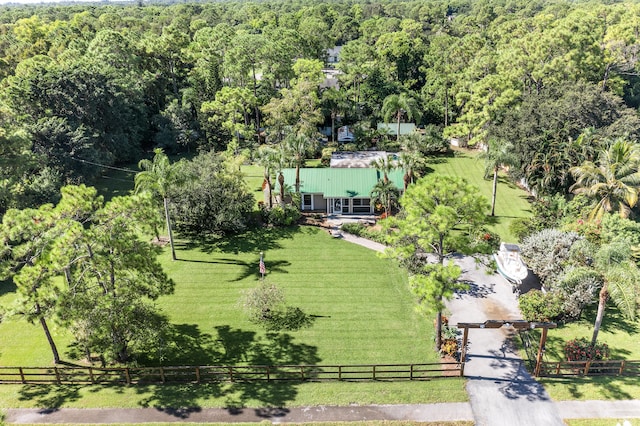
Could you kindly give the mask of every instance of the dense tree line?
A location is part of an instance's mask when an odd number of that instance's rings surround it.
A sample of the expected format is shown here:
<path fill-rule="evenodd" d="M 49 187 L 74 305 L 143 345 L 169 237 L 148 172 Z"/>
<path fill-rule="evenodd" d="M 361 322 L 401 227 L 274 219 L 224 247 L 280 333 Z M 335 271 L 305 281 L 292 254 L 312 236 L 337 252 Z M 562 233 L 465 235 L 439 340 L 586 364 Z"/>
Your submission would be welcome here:
<path fill-rule="evenodd" d="M 486 143 L 492 138 L 512 143 L 517 157 L 513 175 L 524 178 L 537 194 L 566 193 L 574 181 L 567 169 L 594 158 L 603 138 L 626 136 L 634 140 L 638 132 L 638 18 L 640 7 L 634 2 L 611 4 L 545 1 L 337 1 L 317 3 L 276 1 L 167 4 L 39 6 L 1 7 L 0 14 L 0 135 L 4 160 L 1 165 L 0 210 L 55 200 L 60 185 L 91 181 L 101 170 L 94 164 L 134 163 L 154 147 L 177 153 L 198 149 L 223 151 L 234 138 L 240 151 L 268 141 L 277 143 L 290 133 L 316 138 L 318 125 L 346 124 L 355 126 L 362 148 L 376 141 L 375 124 L 383 120 L 412 120 L 469 144 Z M 327 48 L 341 46 L 337 89 L 321 89 Z M 390 95 L 409 103 L 408 115 L 390 112 Z M 587 128 L 589 142 L 575 144 Z"/>

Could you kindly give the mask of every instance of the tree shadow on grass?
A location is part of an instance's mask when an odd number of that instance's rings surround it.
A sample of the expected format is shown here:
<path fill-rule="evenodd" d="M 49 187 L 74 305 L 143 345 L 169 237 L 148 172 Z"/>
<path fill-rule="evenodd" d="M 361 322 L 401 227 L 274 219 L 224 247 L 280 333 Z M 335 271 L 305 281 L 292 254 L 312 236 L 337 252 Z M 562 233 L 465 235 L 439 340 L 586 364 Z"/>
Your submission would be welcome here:
<path fill-rule="evenodd" d="M 217 327 L 220 344 L 225 348 L 225 356 L 220 360 L 226 363 L 240 361 L 250 365 L 314 365 L 321 361 L 317 353 L 317 347 L 295 342 L 294 337 L 286 333 L 268 333 L 263 337 L 256 337 L 255 333 L 225 326 Z M 233 413 L 239 414 L 246 405 L 252 401 L 258 401 L 261 407 L 272 408 L 264 411 L 259 409 L 255 413 L 264 418 L 276 417 L 285 414 L 286 410 L 282 408 L 297 395 L 297 382 L 270 382 L 266 381 L 250 382 L 240 382 L 231 383 L 225 393 L 226 407 Z"/>
<path fill-rule="evenodd" d="M 176 365 L 211 365 L 217 362 L 221 355 L 217 343 L 211 334 L 202 332 L 197 324 L 172 324 L 169 328 L 161 340 L 163 340 L 154 353 L 146 353 L 138 359 L 139 364 L 147 366 Z"/>
<path fill-rule="evenodd" d="M 637 320 L 626 319 L 618 308 L 612 301 L 608 301 L 605 310 L 604 316 L 601 327 L 601 331 L 609 332 L 622 331 L 629 334 L 635 334 L 640 331 Z M 597 311 L 597 302 L 585 308 L 582 317 L 592 325 L 594 324 Z"/>
<path fill-rule="evenodd" d="M 589 395 L 588 399 L 623 400 L 638 399 L 638 394 L 632 394 L 622 388 L 623 385 L 630 387 L 637 387 L 638 377 L 623 377 L 619 376 L 613 377 L 601 377 L 590 376 L 588 377 L 566 378 L 541 378 L 540 380 L 543 385 L 552 385 L 560 386 L 567 390 L 573 398 L 580 399 L 584 399 L 586 391 Z M 592 384 L 591 388 L 585 387 Z"/>
<path fill-rule="evenodd" d="M 250 253 L 271 250 L 281 248 L 279 241 L 285 239 L 290 239 L 301 230 L 299 226 L 292 226 L 288 227 L 256 227 L 239 234 L 220 237 L 214 237 L 183 243 L 183 247 L 188 250 L 195 249 L 199 249 L 205 253 L 212 253 L 218 251 L 225 253 Z"/>
<path fill-rule="evenodd" d="M 24 385 L 19 391 L 19 400 L 24 401 L 29 401 L 38 407 L 42 407 L 41 413 L 49 413 L 55 411 L 67 403 L 81 399 L 80 390 L 83 386 L 75 385 Z"/>
<path fill-rule="evenodd" d="M 240 415 L 248 404 L 256 404 L 261 407 L 276 408 L 264 411 L 256 410 L 257 414 L 266 417 L 279 416 L 287 411 L 282 408 L 296 397 L 298 383 L 289 381 L 271 382 L 266 381 L 250 381 L 225 382 L 206 384 L 194 384 L 151 386 L 141 386 L 136 388 L 138 394 L 147 396 L 139 403 L 144 407 L 153 407 L 181 419 L 187 419 L 190 414 L 201 410 L 200 404 L 202 399 L 211 397 L 222 398 L 228 411 Z M 202 365 L 295 365 L 299 364 L 312 365 L 320 362 L 316 347 L 296 342 L 292 336 L 286 333 L 268 333 L 263 336 L 251 331 L 233 328 L 225 325 L 216 327 L 217 336 L 203 335 L 191 326 L 181 329 L 188 334 L 186 340 L 191 342 L 188 351 L 194 356 L 206 351 L 209 355 L 200 358 L 210 362 Z"/>

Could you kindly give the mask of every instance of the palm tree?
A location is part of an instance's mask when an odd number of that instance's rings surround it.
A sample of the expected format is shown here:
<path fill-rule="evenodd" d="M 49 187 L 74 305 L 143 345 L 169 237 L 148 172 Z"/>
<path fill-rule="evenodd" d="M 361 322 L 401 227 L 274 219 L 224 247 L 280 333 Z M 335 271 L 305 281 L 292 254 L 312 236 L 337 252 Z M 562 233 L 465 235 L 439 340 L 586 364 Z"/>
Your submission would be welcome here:
<path fill-rule="evenodd" d="M 410 183 L 414 183 L 414 178 L 416 175 L 416 169 L 427 163 L 426 160 L 421 150 L 424 140 L 424 136 L 418 132 L 414 132 L 408 135 L 405 135 L 401 138 L 400 143 L 402 152 L 399 155 L 399 165 L 405 172 L 403 179 L 405 192 Z"/>
<path fill-rule="evenodd" d="M 604 316 L 606 304 L 610 298 L 620 310 L 625 318 L 634 319 L 637 308 L 636 296 L 640 279 L 640 271 L 636 265 L 630 258 L 630 248 L 623 242 L 607 244 L 599 249 L 594 262 L 595 268 L 602 277 L 603 284 L 599 294 L 599 301 L 591 344 L 595 346 Z"/>
<path fill-rule="evenodd" d="M 335 143 L 335 122 L 341 112 L 347 109 L 348 106 L 345 93 L 333 88 L 328 88 L 322 92 L 322 103 L 323 107 L 329 114 L 331 118 L 331 141 Z"/>
<path fill-rule="evenodd" d="M 628 217 L 632 208 L 637 204 L 640 185 L 640 173 L 637 169 L 640 165 L 640 150 L 637 144 L 621 139 L 617 139 L 611 143 L 608 149 L 601 151 L 597 165 L 590 161 L 586 161 L 580 166 L 571 167 L 570 171 L 576 181 L 571 190 L 577 194 L 583 194 L 595 202 L 589 216 L 589 220 L 599 220 L 605 212 L 610 212 L 617 209 L 621 217 Z"/>
<path fill-rule="evenodd" d="M 169 211 L 169 192 L 172 188 L 181 184 L 185 177 L 181 171 L 180 163 L 171 164 L 169 159 L 162 149 L 156 148 L 154 151 L 155 154 L 153 160 L 144 159 L 139 162 L 138 166 L 142 171 L 135 175 L 135 192 L 148 191 L 161 197 L 163 201 L 165 216 L 172 256 L 173 261 L 177 259 L 175 251 L 172 229 Z"/>
<path fill-rule="evenodd" d="M 286 151 L 286 155 L 290 158 L 291 162 L 296 168 L 295 185 L 295 192 L 300 193 L 300 168 L 304 167 L 307 154 L 313 147 L 313 142 L 306 135 L 299 135 L 297 136 L 292 134 L 287 136 L 284 142 L 284 150 Z"/>
<path fill-rule="evenodd" d="M 390 155 L 386 154 L 388 155 L 381 157 L 375 159 L 371 161 L 370 165 L 374 168 L 383 173 L 383 179 L 387 184 L 389 181 L 388 173 L 389 173 L 398 167 L 397 162 L 394 162 Z"/>
<path fill-rule="evenodd" d="M 374 204 L 381 204 L 385 211 L 385 216 L 390 216 L 392 213 L 392 208 L 397 202 L 400 196 L 400 190 L 389 180 L 380 179 L 371 191 L 371 202 Z"/>
<path fill-rule="evenodd" d="M 280 156 L 276 150 L 267 146 L 263 146 L 258 151 L 258 164 L 263 166 L 264 176 L 264 184 L 268 192 L 268 206 L 270 210 L 273 206 L 272 187 L 271 177 L 278 165 Z"/>
<path fill-rule="evenodd" d="M 401 152 L 399 155 L 399 165 L 403 168 L 404 172 L 403 180 L 404 182 L 404 190 L 406 191 L 408 185 L 414 183 L 414 177 L 416 174 L 416 168 L 420 166 L 424 162 L 424 158 L 417 152 Z"/>
<path fill-rule="evenodd" d="M 421 114 L 416 100 L 403 93 L 401 94 L 393 94 L 388 96 L 384 99 L 381 111 L 385 121 L 390 121 L 391 119 L 395 119 L 397 124 L 397 140 L 400 141 L 400 125 L 402 117 L 406 114 L 408 119 L 420 119 Z"/>
<path fill-rule="evenodd" d="M 485 160 L 485 171 L 484 178 L 486 179 L 492 175 L 493 179 L 492 192 L 491 211 L 490 215 L 495 216 L 495 205 L 497 192 L 498 174 L 501 167 L 508 166 L 513 166 L 518 162 L 517 157 L 514 153 L 514 148 L 512 144 L 508 142 L 499 142 L 496 140 L 490 140 L 488 144 L 488 149 L 479 156 Z"/>

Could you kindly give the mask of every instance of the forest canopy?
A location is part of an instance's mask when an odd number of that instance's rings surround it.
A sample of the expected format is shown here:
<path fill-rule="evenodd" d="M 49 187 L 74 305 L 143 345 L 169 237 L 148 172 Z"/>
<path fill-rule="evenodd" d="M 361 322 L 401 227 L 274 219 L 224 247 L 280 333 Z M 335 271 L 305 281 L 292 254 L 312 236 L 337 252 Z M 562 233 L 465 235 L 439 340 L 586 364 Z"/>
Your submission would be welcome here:
<path fill-rule="evenodd" d="M 274 0 L 182 3 L 89 4 L 0 6 L 0 212 L 56 201 L 61 185 L 92 182 L 105 166 L 135 163 L 157 147 L 170 154 L 210 150 L 225 151 L 232 142 L 235 152 L 256 153 L 258 144 L 279 142 L 293 133 L 319 139 L 319 129 L 331 127 L 324 139 L 332 139 L 334 125 L 352 125 L 359 136 L 357 148 L 368 148 L 376 142 L 375 126 L 390 117 L 382 107 L 390 95 L 410 100 L 418 114 L 396 114 L 399 121 L 414 121 L 420 128 L 437 129 L 444 139 L 455 138 L 463 144 L 486 144 L 492 138 L 512 143 L 518 156 L 514 174 L 525 178 L 539 195 L 565 192 L 574 183 L 568 169 L 593 158 L 607 140 L 619 137 L 637 138 L 640 83 L 638 65 L 640 5 L 635 2 L 481 1 L 339 1 L 315 2 Z M 588 130 L 589 150 L 572 144 Z M 556 174 L 549 180 L 544 175 L 551 169 Z"/>

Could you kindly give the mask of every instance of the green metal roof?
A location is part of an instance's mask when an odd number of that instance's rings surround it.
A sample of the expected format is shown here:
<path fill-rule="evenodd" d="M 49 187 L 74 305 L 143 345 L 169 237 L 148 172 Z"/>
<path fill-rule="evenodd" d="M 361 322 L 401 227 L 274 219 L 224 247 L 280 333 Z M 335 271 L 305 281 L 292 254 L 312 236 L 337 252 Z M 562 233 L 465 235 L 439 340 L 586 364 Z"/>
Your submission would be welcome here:
<path fill-rule="evenodd" d="M 379 180 L 383 177 L 383 173 L 373 168 L 302 168 L 300 171 L 301 193 L 309 193 L 322 194 L 327 198 L 366 198 L 370 197 L 370 192 Z M 400 169 L 396 169 L 387 174 L 390 180 L 400 189 L 404 188 L 403 179 L 404 171 Z M 295 169 L 284 169 L 283 173 L 285 180 L 285 184 L 293 188 L 295 185 Z"/>

